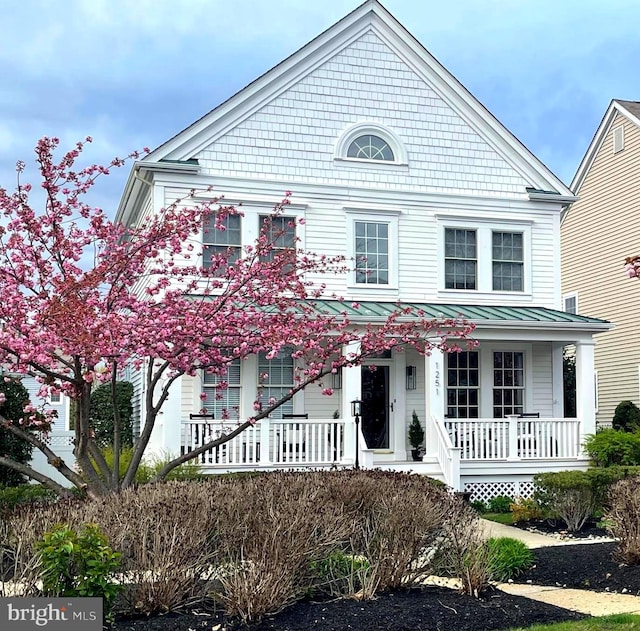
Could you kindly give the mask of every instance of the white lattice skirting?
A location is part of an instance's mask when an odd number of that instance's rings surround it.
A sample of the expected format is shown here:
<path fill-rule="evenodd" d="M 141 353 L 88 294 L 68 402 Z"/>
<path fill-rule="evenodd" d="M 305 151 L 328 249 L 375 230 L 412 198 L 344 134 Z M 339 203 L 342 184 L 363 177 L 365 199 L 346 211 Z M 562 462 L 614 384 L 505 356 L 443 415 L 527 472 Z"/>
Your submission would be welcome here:
<path fill-rule="evenodd" d="M 513 480 L 515 481 L 477 482 L 473 482 L 465 483 L 464 492 L 471 492 L 471 500 L 487 502 L 495 497 L 502 496 L 508 496 L 512 498 L 529 498 L 533 495 L 534 487 L 533 481 L 529 480 Z"/>

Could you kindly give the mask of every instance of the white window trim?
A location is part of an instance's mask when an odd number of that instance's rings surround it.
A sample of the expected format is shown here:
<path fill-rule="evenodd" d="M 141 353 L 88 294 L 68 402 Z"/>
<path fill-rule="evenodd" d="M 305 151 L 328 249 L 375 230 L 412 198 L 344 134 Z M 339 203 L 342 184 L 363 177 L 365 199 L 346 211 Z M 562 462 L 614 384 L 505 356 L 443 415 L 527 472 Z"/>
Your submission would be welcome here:
<path fill-rule="evenodd" d="M 275 206 L 280 200 L 276 201 L 264 199 L 229 198 L 224 200 L 226 204 L 235 206 L 242 212 L 241 225 L 241 257 L 245 255 L 245 249 L 247 245 L 254 245 L 260 234 L 260 215 L 272 215 Z M 284 206 L 280 215 L 295 218 L 296 226 L 297 248 L 305 249 L 306 237 L 306 223 L 300 223 L 300 219 L 304 219 L 306 215 L 307 203 L 294 203 Z M 199 203 L 211 201 L 211 197 L 201 196 L 194 196 L 194 202 Z M 202 264 L 202 256 L 198 264 Z"/>
<path fill-rule="evenodd" d="M 597 414 L 599 405 L 599 398 L 598 375 L 598 370 L 594 370 L 594 413 Z M 640 366 L 639 369 L 640 371 Z"/>
<path fill-rule="evenodd" d="M 56 401 L 51 398 L 55 395 L 49 394 L 47 397 L 47 405 L 56 406 L 62 406 L 64 403 L 64 396 L 61 392 L 56 395 L 60 399 Z"/>
<path fill-rule="evenodd" d="M 408 162 L 406 150 L 403 143 L 397 135 L 389 129 L 379 124 L 370 122 L 363 122 L 351 126 L 342 133 L 336 144 L 334 152 L 334 160 L 378 167 L 390 166 L 407 166 Z M 369 134 L 377 136 L 383 139 L 389 146 L 393 152 L 394 156 L 394 161 L 379 160 L 347 157 L 347 152 L 353 140 L 360 136 Z"/>
<path fill-rule="evenodd" d="M 531 252 L 532 228 L 533 220 L 502 220 L 498 222 L 474 218 L 466 218 L 458 216 L 436 215 L 436 220 L 438 224 L 438 243 L 437 247 L 438 265 L 438 293 L 447 300 L 466 299 L 470 296 L 479 297 L 515 297 L 530 298 L 532 294 L 532 269 Z M 454 289 L 446 289 L 445 284 L 445 232 L 446 228 L 472 230 L 476 231 L 477 275 L 476 290 Z M 494 231 L 501 232 L 521 232 L 523 236 L 523 291 L 515 291 L 493 290 L 492 273 L 492 235 Z"/>
<path fill-rule="evenodd" d="M 348 246 L 348 257 L 352 258 L 353 263 L 347 277 L 347 285 L 349 289 L 361 291 L 367 293 L 387 293 L 391 292 L 398 293 L 398 259 L 399 255 L 398 234 L 399 213 L 387 212 L 368 212 L 352 209 L 345 209 L 347 222 L 346 229 L 346 234 Z M 379 223 L 387 223 L 389 227 L 389 281 L 388 285 L 378 284 L 365 284 L 356 282 L 355 263 L 355 221 Z"/>
<path fill-rule="evenodd" d="M 574 298 L 575 302 L 575 314 L 579 314 L 578 305 L 578 292 L 569 292 L 562 295 L 562 299 L 563 311 L 569 313 L 567 310 L 567 300 Z"/>

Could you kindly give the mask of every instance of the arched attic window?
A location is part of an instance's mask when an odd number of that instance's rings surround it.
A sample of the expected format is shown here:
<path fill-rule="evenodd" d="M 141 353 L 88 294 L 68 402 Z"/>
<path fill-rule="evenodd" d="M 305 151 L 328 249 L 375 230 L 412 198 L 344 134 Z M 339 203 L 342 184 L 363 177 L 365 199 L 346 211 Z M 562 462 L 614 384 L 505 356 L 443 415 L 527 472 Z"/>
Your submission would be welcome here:
<path fill-rule="evenodd" d="M 348 128 L 340 137 L 336 145 L 335 160 L 355 161 L 368 163 L 406 165 L 407 161 L 406 151 L 401 141 L 394 133 L 378 124 L 366 123 L 361 123 Z"/>
<path fill-rule="evenodd" d="M 376 135 L 369 134 L 365 134 L 355 138 L 350 144 L 347 153 L 347 158 L 357 158 L 370 160 L 395 161 L 393 150 L 385 140 Z"/>

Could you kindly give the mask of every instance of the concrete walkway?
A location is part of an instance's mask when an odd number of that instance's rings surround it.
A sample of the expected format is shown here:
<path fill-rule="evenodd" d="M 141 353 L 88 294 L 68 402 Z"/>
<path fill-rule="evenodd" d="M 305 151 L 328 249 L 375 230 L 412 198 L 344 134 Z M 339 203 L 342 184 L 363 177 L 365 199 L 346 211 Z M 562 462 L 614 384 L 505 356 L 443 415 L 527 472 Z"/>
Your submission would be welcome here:
<path fill-rule="evenodd" d="M 627 594 L 604 592 L 548 586 L 514 583 L 503 583 L 495 586 L 499 589 L 509 594 L 521 596 L 592 616 L 601 616 L 626 613 L 633 613 L 640 614 L 640 597 Z M 597 543 L 603 540 L 559 540 L 553 537 L 530 532 L 517 528 L 481 519 L 481 526 L 489 537 L 510 537 L 522 541 L 530 548 Z"/>

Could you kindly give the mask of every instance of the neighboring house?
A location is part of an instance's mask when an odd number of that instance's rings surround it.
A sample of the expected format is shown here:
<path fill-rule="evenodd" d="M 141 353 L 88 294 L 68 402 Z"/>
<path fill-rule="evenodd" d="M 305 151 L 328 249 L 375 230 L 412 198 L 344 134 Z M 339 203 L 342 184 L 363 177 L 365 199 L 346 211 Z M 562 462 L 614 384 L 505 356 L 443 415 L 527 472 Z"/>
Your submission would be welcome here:
<path fill-rule="evenodd" d="M 610 321 L 616 326 L 611 330 L 596 335 L 595 361 L 597 397 L 597 423 L 610 425 L 616 407 L 622 400 L 631 400 L 640 406 L 640 336 L 637 325 L 637 315 L 640 309 L 640 285 L 637 280 L 630 280 L 623 269 L 626 256 L 640 254 L 640 225 L 637 220 L 640 209 L 640 102 L 612 100 L 578 169 L 571 186 L 578 199 L 566 212 L 561 223 L 562 287 L 565 310 L 572 313 L 588 313 Z"/>
<path fill-rule="evenodd" d="M 135 164 L 116 218 L 128 224 L 193 190 L 211 186 L 231 202 L 243 203 L 244 217 L 216 244 L 216 231 L 207 231 L 211 246 L 248 244 L 256 237 L 260 220 L 289 189 L 294 194 L 285 214 L 306 219 L 298 234 L 305 249 L 354 257 L 378 252 L 373 274 L 336 277 L 327 281 L 329 290 L 362 304 L 356 315 L 374 318 L 389 312 L 398 300 L 420 304 L 433 316 L 466 316 L 477 324 L 478 349 L 444 356 L 439 351 L 424 359 L 412 351 L 374 360 L 378 370 L 344 368 L 334 396 L 322 396 L 318 387 L 296 395 L 291 405 L 199 460 L 207 471 L 353 464 L 356 432 L 349 402 L 365 400 L 359 443 L 360 464 L 431 474 L 483 500 L 497 494 L 528 495 L 534 472 L 586 466 L 580 446 L 581 436 L 594 431 L 593 335 L 609 328 L 605 321 L 561 311 L 559 230 L 561 212 L 575 199 L 571 191 L 542 164 L 445 69 L 376 0 L 369 0 L 314 40 Z M 167 403 L 166 424 L 160 420 L 152 438 L 153 449 L 174 452 L 191 448 L 213 431 L 217 423 L 191 417 L 200 410 L 200 394 L 211 385 L 204 376 L 176 381 Z M 286 356 L 270 361 L 260 356 L 246 361 L 230 376 L 225 405 L 238 406 L 241 419 L 251 416 L 260 371 L 280 375 L 279 389 L 291 386 L 294 360 Z M 563 419 L 562 348 L 570 344 L 577 349 L 577 419 Z M 407 429 L 414 408 L 426 429 L 424 461 L 410 462 Z"/>
<path fill-rule="evenodd" d="M 73 463 L 73 443 L 74 435 L 70 425 L 70 399 L 62 394 L 53 394 L 43 400 L 39 395 L 40 385 L 34 377 L 26 375 L 21 378 L 23 384 L 29 393 L 31 404 L 43 412 L 49 410 L 55 412 L 55 419 L 52 425 L 52 431 L 44 437 L 49 445 L 57 455 Z M 35 469 L 51 477 L 59 483 L 68 484 L 67 480 L 53 467 L 47 463 L 45 456 L 38 450 L 34 448 L 31 464 Z"/>

